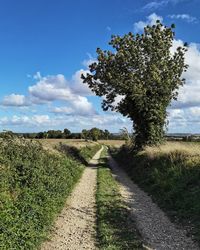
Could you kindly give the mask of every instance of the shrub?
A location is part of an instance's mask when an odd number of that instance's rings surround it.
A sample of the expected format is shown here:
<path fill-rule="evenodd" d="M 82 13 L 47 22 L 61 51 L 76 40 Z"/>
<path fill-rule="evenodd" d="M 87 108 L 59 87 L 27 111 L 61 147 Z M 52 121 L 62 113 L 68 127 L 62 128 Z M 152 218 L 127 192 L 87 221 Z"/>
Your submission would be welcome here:
<path fill-rule="evenodd" d="M 1 243 L 1 249 L 35 249 L 46 238 L 48 230 L 56 216 L 61 209 L 65 202 L 66 198 L 81 175 L 83 168 L 79 163 L 66 156 L 53 154 L 43 149 L 40 143 L 36 142 L 32 142 L 20 139 L 0 139 L 0 166 L 1 170 L 0 185 L 1 215 L 0 213 Z"/>
<path fill-rule="evenodd" d="M 90 159 L 94 156 L 97 151 L 100 150 L 101 146 L 100 144 L 95 144 L 91 146 L 88 146 L 88 145 L 79 149 L 75 147 L 67 145 L 67 144 L 60 143 L 57 147 L 57 151 L 58 150 L 63 153 L 64 153 L 69 156 L 71 156 L 75 159 L 86 165 L 88 164 Z"/>

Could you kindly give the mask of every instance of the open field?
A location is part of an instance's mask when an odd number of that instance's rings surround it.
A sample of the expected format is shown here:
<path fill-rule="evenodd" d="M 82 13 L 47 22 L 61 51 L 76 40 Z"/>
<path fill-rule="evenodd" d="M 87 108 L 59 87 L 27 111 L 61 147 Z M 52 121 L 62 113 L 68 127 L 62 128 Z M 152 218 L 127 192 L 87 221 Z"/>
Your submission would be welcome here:
<path fill-rule="evenodd" d="M 124 140 L 99 140 L 98 142 L 101 144 L 103 144 L 107 146 L 111 146 L 118 147 L 122 146 L 125 142 Z"/>
<path fill-rule="evenodd" d="M 44 147 L 44 148 L 49 149 L 51 149 L 49 150 L 56 148 L 54 147 L 60 144 L 58 143 L 61 143 L 78 148 L 85 147 L 86 145 L 89 146 L 94 144 L 94 142 L 90 141 L 86 141 L 83 139 L 33 139 L 40 142 L 41 142 Z"/>
<path fill-rule="evenodd" d="M 44 147 L 44 148 L 49 149 L 51 150 L 55 148 L 55 146 L 59 145 L 59 143 L 61 143 L 78 148 L 84 147 L 86 146 L 90 146 L 97 142 L 90 141 L 86 141 L 83 139 L 33 139 L 40 142 L 41 142 Z M 103 144 L 109 146 L 113 146 L 118 147 L 122 146 L 125 142 L 124 140 L 98 140 L 97 143 Z"/>
<path fill-rule="evenodd" d="M 200 143 L 198 142 L 169 142 L 169 141 L 157 147 L 146 147 L 144 152 L 151 158 L 156 156 L 160 154 L 169 154 L 175 151 L 177 151 L 189 156 L 199 156 L 200 158 Z"/>

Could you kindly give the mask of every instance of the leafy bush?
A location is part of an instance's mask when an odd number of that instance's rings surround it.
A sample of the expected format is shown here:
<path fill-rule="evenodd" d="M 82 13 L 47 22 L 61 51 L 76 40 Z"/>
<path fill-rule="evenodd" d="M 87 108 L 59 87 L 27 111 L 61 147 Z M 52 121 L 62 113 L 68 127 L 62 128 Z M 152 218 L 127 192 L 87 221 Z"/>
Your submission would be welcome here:
<path fill-rule="evenodd" d="M 0 221 L 1 249 L 35 249 L 46 238 L 48 230 L 56 216 L 61 209 L 65 202 L 66 198 L 81 175 L 83 168 L 79 163 L 63 155 L 53 154 L 44 150 L 39 142 L 32 142 L 20 139 L 0 139 L 0 168 L 1 173 L 0 180 L 0 198 L 1 202 Z"/>
<path fill-rule="evenodd" d="M 83 147 L 80 149 L 80 154 L 88 163 L 90 159 L 94 156 L 97 151 L 101 149 L 101 145 L 99 144 L 94 144 L 93 146 L 89 146 Z"/>
<path fill-rule="evenodd" d="M 139 153 L 134 154 L 124 146 L 118 151 L 113 152 L 113 154 L 116 158 L 122 167 L 124 167 L 135 182 L 151 195 L 154 200 L 158 203 L 158 205 L 164 209 L 172 219 L 176 219 L 183 225 L 187 227 L 188 231 L 192 232 L 200 242 L 200 155 L 195 153 L 195 151 L 189 154 L 189 150 L 185 151 L 178 149 L 164 150 L 156 148 L 149 148 Z"/>
<path fill-rule="evenodd" d="M 97 151 L 100 150 L 101 146 L 100 144 L 93 144 L 92 146 L 88 146 L 88 145 L 79 149 L 75 147 L 67 145 L 67 144 L 60 143 L 57 147 L 57 149 L 63 153 L 64 153 L 69 156 L 71 156 L 75 159 L 86 165 L 88 164 L 90 159 L 94 156 Z"/>

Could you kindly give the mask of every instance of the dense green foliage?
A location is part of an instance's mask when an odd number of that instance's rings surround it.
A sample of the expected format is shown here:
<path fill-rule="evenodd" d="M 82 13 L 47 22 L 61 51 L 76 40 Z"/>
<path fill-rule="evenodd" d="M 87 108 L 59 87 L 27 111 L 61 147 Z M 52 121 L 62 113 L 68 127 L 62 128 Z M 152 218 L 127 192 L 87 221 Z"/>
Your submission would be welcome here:
<path fill-rule="evenodd" d="M 129 212 L 126 207 L 123 201 L 119 191 L 119 187 L 117 181 L 113 177 L 109 168 L 108 167 L 107 158 L 105 158 L 105 150 L 101 156 L 98 170 L 97 181 L 97 192 L 96 196 L 97 208 L 97 228 L 99 244 L 99 248 L 106 250 L 111 249 L 115 250 L 130 249 L 143 249 L 141 241 L 139 236 L 134 226 L 134 221 L 130 222 Z"/>
<path fill-rule="evenodd" d="M 114 155 L 123 168 L 124 167 L 135 182 L 141 186 L 145 191 L 149 193 L 152 197 L 168 214 L 171 218 L 177 220 L 184 225 L 185 225 L 193 235 L 194 233 L 200 244 L 200 156 L 195 154 L 191 155 L 183 151 L 175 150 L 168 153 L 166 152 L 155 154 L 154 153 L 150 154 L 144 151 L 134 155 L 125 146 L 118 151 L 117 149 Z M 188 144 L 188 148 L 192 145 Z"/>
<path fill-rule="evenodd" d="M 0 245 L 1 249 L 25 249 L 35 249 L 47 235 L 48 230 L 57 214 L 61 209 L 67 197 L 82 173 L 83 167 L 77 162 L 68 157 L 60 154 L 53 154 L 46 151 L 42 148 L 41 144 L 20 139 L 0 139 L 0 166 L 1 170 L 0 183 L 0 201 L 1 199 L 0 212 Z"/>
<path fill-rule="evenodd" d="M 75 139 L 96 140 L 109 140 L 107 139 L 117 140 L 124 139 L 122 135 L 119 133 L 110 133 L 107 129 L 103 130 L 97 128 L 93 128 L 89 130 L 83 129 L 81 133 L 71 133 L 68 129 L 64 129 L 64 131 L 63 132 L 59 130 L 50 130 L 46 132 L 30 133 L 15 133 L 11 131 L 0 132 L 0 138 L 10 138 L 17 137 L 29 139 Z M 95 134 L 96 133 L 92 133 L 96 131 L 99 131 Z"/>
<path fill-rule="evenodd" d="M 94 156 L 97 151 L 101 149 L 101 145 L 99 144 L 94 144 L 93 146 L 89 146 L 83 147 L 80 149 L 80 154 L 88 163 L 90 159 Z"/>
<path fill-rule="evenodd" d="M 63 131 L 59 130 L 51 130 L 42 132 L 34 133 L 24 133 L 21 135 L 25 138 L 30 138 L 34 139 L 33 138 L 41 139 L 45 138 L 44 139 L 50 138 L 51 139 L 62 139 L 60 138 L 67 139 L 72 138 L 74 136 L 75 139 L 76 134 L 72 134 L 66 127 Z"/>
<path fill-rule="evenodd" d="M 82 78 L 96 95 L 105 97 L 102 104 L 104 111 L 109 109 L 118 111 L 123 115 L 129 117 L 133 122 L 134 130 L 136 134 L 135 141 L 135 147 L 140 148 L 145 145 L 149 145 L 156 144 L 162 141 L 164 134 L 164 128 L 166 124 L 167 113 L 166 109 L 169 105 L 172 99 L 176 99 L 178 87 L 184 84 L 185 80 L 181 78 L 182 72 L 186 70 L 187 66 L 184 62 L 184 55 L 187 47 L 178 47 L 173 54 L 171 50 L 173 43 L 174 36 L 173 27 L 169 27 L 163 26 L 158 20 L 156 25 L 146 27 L 143 34 L 137 34 L 135 35 L 130 32 L 122 37 L 118 36 L 113 36 L 109 44 L 113 47 L 113 51 L 105 51 L 98 48 L 97 51 L 98 56 L 97 61 L 90 65 L 90 72 L 86 76 L 82 75 Z M 121 100 L 116 104 L 115 99 L 120 96 Z"/>
<path fill-rule="evenodd" d="M 86 145 L 86 146 L 79 149 L 75 147 L 71 146 L 68 145 L 63 143 L 59 143 L 59 145 L 55 148 L 58 150 L 67 155 L 72 157 L 76 160 L 77 160 L 82 163 L 86 165 L 88 164 L 90 160 L 95 154 L 99 149 L 100 151 L 101 146 L 100 144 L 96 144 L 96 143 L 91 146 L 92 145 Z"/>
<path fill-rule="evenodd" d="M 105 129 L 104 131 L 95 127 L 89 130 L 83 129 L 81 135 L 83 139 L 87 140 L 88 139 L 92 139 L 90 140 L 96 141 L 100 139 L 109 139 L 109 138 L 111 135 L 109 131 Z"/>

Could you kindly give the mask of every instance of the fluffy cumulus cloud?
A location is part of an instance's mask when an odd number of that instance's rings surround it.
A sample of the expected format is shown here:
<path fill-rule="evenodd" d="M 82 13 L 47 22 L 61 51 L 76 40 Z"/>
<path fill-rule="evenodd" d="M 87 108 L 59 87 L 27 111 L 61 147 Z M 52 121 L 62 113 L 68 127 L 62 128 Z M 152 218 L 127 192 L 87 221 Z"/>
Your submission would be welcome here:
<path fill-rule="evenodd" d="M 182 87 L 181 87 L 179 92 L 178 101 L 172 103 L 172 108 L 184 108 L 200 106 L 200 100 L 199 96 L 200 90 L 200 54 L 199 45 L 194 43 L 192 43 L 188 45 L 188 50 L 185 55 L 185 61 L 187 65 L 188 63 L 189 69 L 185 72 L 184 72 L 183 76 L 186 80 L 186 84 Z M 176 47 L 183 46 L 183 41 L 179 40 L 175 40 L 173 44 L 173 49 L 174 51 Z"/>
<path fill-rule="evenodd" d="M 12 95 L 8 95 L 4 97 L 1 103 L 4 106 L 15 106 L 19 107 L 28 106 L 30 105 L 30 103 L 27 98 L 23 95 L 15 94 L 10 94 Z"/>
<path fill-rule="evenodd" d="M 152 14 L 147 17 L 146 16 L 146 21 L 141 21 L 134 23 L 134 31 L 136 32 L 143 31 L 144 27 L 146 27 L 148 25 L 152 25 L 156 24 L 156 21 L 159 20 L 160 20 L 162 23 L 163 19 L 162 17 L 157 15 L 156 13 L 152 13 Z"/>
<path fill-rule="evenodd" d="M 38 81 L 33 85 L 28 88 L 28 95 L 26 96 L 18 94 L 12 94 L 4 97 L 1 103 L 4 106 L 22 107 L 27 106 L 33 105 L 50 104 L 56 101 L 61 101 L 65 103 L 64 105 L 67 105 L 67 113 L 66 108 L 54 109 L 55 113 L 62 112 L 64 109 L 64 113 L 73 114 L 84 115 L 88 115 L 95 114 L 96 112 L 91 102 L 90 103 L 85 95 L 92 95 L 91 91 L 90 91 L 86 85 L 82 83 L 82 81 L 80 77 L 82 73 L 86 74 L 87 70 L 79 70 L 73 75 L 71 80 L 68 82 L 64 75 L 60 74 L 51 76 L 42 77 L 38 71 L 34 77 L 34 79 Z"/>
<path fill-rule="evenodd" d="M 87 75 L 85 74 L 89 73 L 89 70 L 85 70 L 81 69 L 77 71 L 76 71 L 74 75 L 73 73 L 70 83 L 71 87 L 73 91 L 77 94 L 82 95 L 87 95 L 85 96 L 89 95 L 89 96 L 93 95 L 92 91 L 90 89 L 87 84 L 84 84 L 82 79 L 81 78 L 82 73 L 83 75 Z M 95 61 L 91 61 L 91 62 L 88 63 L 90 64 Z"/>
<path fill-rule="evenodd" d="M 37 100 L 41 100 L 43 102 L 51 102 L 57 100 L 67 100 L 71 98 L 71 91 L 64 76 L 60 74 L 59 75 L 53 76 L 49 76 L 41 78 L 35 85 L 29 87 L 29 89 L 28 89 L 31 96 Z"/>
<path fill-rule="evenodd" d="M 180 19 L 185 21 L 189 23 L 197 23 L 198 21 L 199 20 L 195 17 L 188 14 L 174 14 L 172 15 L 168 15 L 169 18 L 174 19 Z"/>
<path fill-rule="evenodd" d="M 43 102 L 64 101 L 68 105 L 66 110 L 66 107 L 58 109 L 54 109 L 54 113 L 62 112 L 70 114 L 85 115 L 90 115 L 96 113 L 92 105 L 85 96 L 79 94 L 85 94 L 89 92 L 82 83 L 83 87 L 81 84 L 81 80 L 79 80 L 80 76 L 84 71 L 80 69 L 72 78 L 72 82 L 71 84 L 67 81 L 63 75 L 51 76 L 44 77 L 39 80 L 34 86 L 29 87 L 29 92 L 36 102 Z M 79 84 L 81 87 L 79 88 Z"/>

